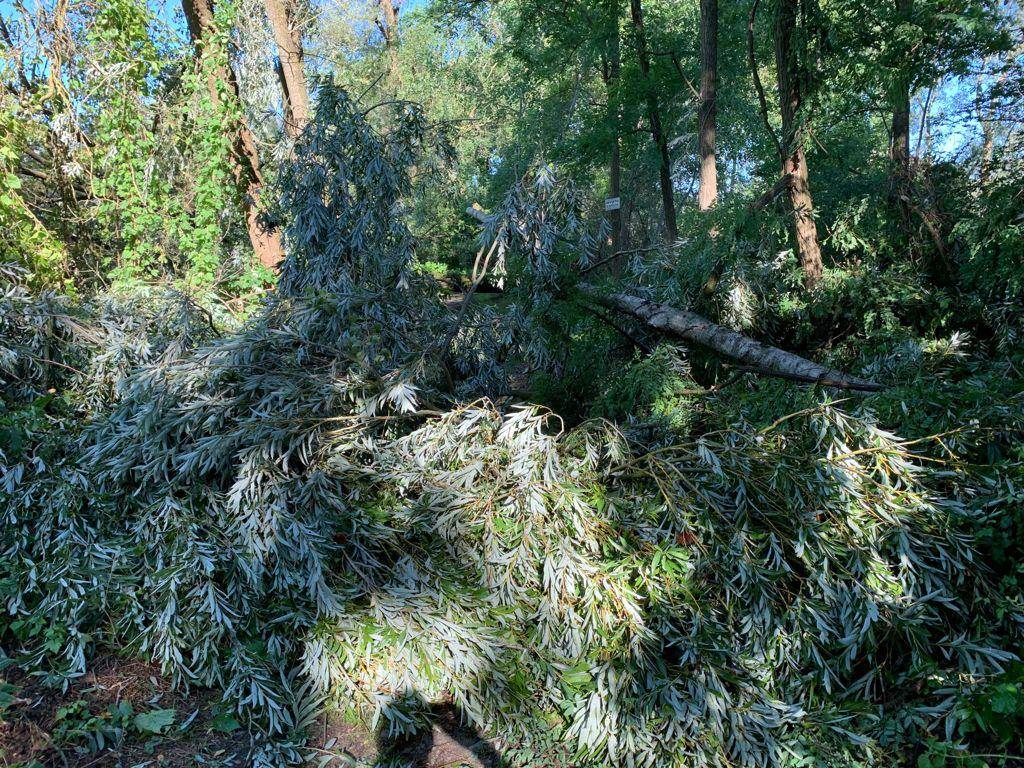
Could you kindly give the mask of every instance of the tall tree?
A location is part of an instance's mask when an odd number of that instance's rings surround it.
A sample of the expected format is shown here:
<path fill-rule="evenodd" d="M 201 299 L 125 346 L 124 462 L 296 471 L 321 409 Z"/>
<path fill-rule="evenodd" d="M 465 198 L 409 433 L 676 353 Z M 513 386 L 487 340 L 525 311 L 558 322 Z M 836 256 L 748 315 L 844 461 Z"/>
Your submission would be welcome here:
<path fill-rule="evenodd" d="M 911 86 L 909 73 L 904 72 L 899 75 L 894 86 L 890 157 L 892 161 L 894 173 L 899 177 L 905 178 L 909 172 L 910 152 L 910 95 Z M 895 6 L 898 18 L 905 19 L 912 11 L 912 0 L 895 0 Z"/>
<path fill-rule="evenodd" d="M 666 136 L 662 125 L 660 101 L 651 77 L 650 53 L 644 22 L 642 0 L 630 0 L 631 16 L 639 66 L 643 77 L 650 133 L 659 153 L 659 181 L 662 200 L 664 233 L 667 241 L 671 242 L 677 239 L 678 232 L 670 158 Z"/>
<path fill-rule="evenodd" d="M 377 25 L 384 39 L 389 59 L 389 73 L 393 84 L 397 84 L 400 76 L 398 57 L 398 23 L 399 5 L 393 0 L 379 0 L 382 19 L 377 19 Z"/>
<path fill-rule="evenodd" d="M 263 184 L 259 155 L 253 135 L 241 117 L 233 117 L 228 127 L 232 132 L 232 168 L 236 183 L 244 194 L 247 230 L 254 253 L 261 264 L 268 268 L 274 268 L 283 260 L 284 253 L 279 232 L 267 229 L 260 221 L 260 203 Z M 212 104 L 219 106 L 221 102 L 221 83 L 227 87 L 224 91 L 227 98 L 236 102 L 223 112 L 229 115 L 240 115 L 240 98 L 238 82 L 225 55 L 221 56 L 211 48 L 217 38 L 213 0 L 182 0 L 182 6 L 199 65 L 208 57 L 218 64 L 212 67 L 204 67 L 207 71 L 207 86 Z"/>
<path fill-rule="evenodd" d="M 264 5 L 278 51 L 278 73 L 281 80 L 285 104 L 285 129 L 289 136 L 295 137 L 309 121 L 311 113 L 309 90 L 304 67 L 304 51 L 301 38 L 301 30 L 297 22 L 293 0 L 264 0 Z"/>
<path fill-rule="evenodd" d="M 902 62 L 897 68 L 897 73 L 893 82 L 891 132 L 889 157 L 891 165 L 889 191 L 890 204 L 899 211 L 903 229 L 907 229 L 910 217 L 908 195 L 911 176 L 910 163 L 911 155 L 910 142 L 911 90 L 911 77 L 909 68 Z M 912 12 L 914 0 L 894 0 L 897 21 L 906 21 Z"/>
<path fill-rule="evenodd" d="M 698 144 L 700 159 L 698 206 L 701 211 L 709 210 L 717 201 L 718 187 L 716 160 L 716 99 L 718 31 L 718 0 L 700 0 L 700 57 L 701 61 L 700 98 L 698 110 Z"/>
<path fill-rule="evenodd" d="M 823 265 L 816 227 L 806 159 L 803 147 L 803 130 L 800 113 L 806 91 L 810 83 L 806 51 L 805 30 L 797 30 L 797 23 L 800 0 L 778 0 L 775 14 L 774 37 L 782 131 L 781 148 L 783 176 L 789 178 L 787 189 L 795 243 L 806 287 L 813 287 L 822 275 Z"/>

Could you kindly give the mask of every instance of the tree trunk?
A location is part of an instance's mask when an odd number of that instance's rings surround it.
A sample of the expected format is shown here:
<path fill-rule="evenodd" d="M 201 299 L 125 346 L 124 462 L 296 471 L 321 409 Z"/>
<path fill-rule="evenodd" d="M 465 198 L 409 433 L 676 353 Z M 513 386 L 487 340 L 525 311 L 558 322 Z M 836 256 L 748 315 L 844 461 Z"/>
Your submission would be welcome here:
<path fill-rule="evenodd" d="M 628 313 L 655 329 L 671 332 L 692 343 L 700 345 L 751 367 L 762 374 L 833 387 L 867 391 L 877 391 L 883 388 L 879 384 L 830 369 L 784 350 L 761 343 L 740 333 L 716 324 L 697 314 L 627 294 L 607 294 L 589 283 L 577 283 L 577 289 L 596 303 Z M 483 225 L 487 220 L 486 212 L 475 204 L 468 207 L 464 213 Z"/>
<path fill-rule="evenodd" d="M 898 86 L 899 92 L 896 96 L 894 107 L 891 127 L 892 133 L 892 144 L 890 150 L 890 157 L 896 179 L 902 181 L 909 177 L 910 153 L 910 101 L 909 84 L 904 80 Z"/>
<path fill-rule="evenodd" d="M 909 82 L 903 78 L 896 86 L 897 92 L 894 99 L 891 129 L 892 136 L 890 150 L 890 204 L 899 209 L 904 228 L 908 228 L 909 218 L 909 210 L 907 200 L 911 176 L 910 167 L 910 99 Z"/>
<path fill-rule="evenodd" d="M 582 284 L 578 287 L 586 295 L 600 304 L 631 314 L 653 328 L 675 334 L 687 341 L 707 348 L 750 367 L 755 371 L 763 374 L 830 387 L 864 391 L 877 391 L 883 389 L 881 385 L 823 366 L 784 350 L 761 343 L 740 333 L 716 324 L 699 315 L 627 294 L 605 294 L 589 284 Z"/>
<path fill-rule="evenodd" d="M 910 145 L 911 85 L 909 76 L 904 65 L 899 65 L 896 80 L 893 87 L 893 112 L 891 126 L 890 165 L 890 182 L 889 197 L 890 205 L 899 212 L 901 224 L 904 232 L 910 234 L 910 219 L 909 194 L 911 175 L 910 163 L 911 155 Z M 904 21 L 912 9 L 912 0 L 895 0 L 895 8 L 899 21 Z"/>
<path fill-rule="evenodd" d="M 698 141 L 700 160 L 698 207 L 701 211 L 709 210 L 717 202 L 718 188 L 716 161 L 716 91 L 717 69 L 718 5 L 717 0 L 700 0 L 700 55 L 701 59 L 700 102 L 698 109 Z"/>
<path fill-rule="evenodd" d="M 254 253 L 261 264 L 270 269 L 275 268 L 283 258 L 284 253 L 279 233 L 262 226 L 259 220 L 259 206 L 262 188 L 262 180 L 259 157 L 253 135 L 243 120 L 239 117 L 229 128 L 234 132 L 231 155 L 232 168 L 236 183 L 244 195 L 247 231 Z M 201 61 L 206 54 L 204 47 L 215 33 L 213 0 L 181 0 L 190 35 L 196 51 L 197 60 Z M 227 85 L 226 93 L 240 104 L 239 86 L 229 63 L 208 72 L 207 87 L 212 103 L 216 106 L 220 105 L 220 83 Z"/>
<path fill-rule="evenodd" d="M 399 9 L 394 0 L 379 0 L 384 23 L 378 25 L 384 38 L 389 60 L 389 69 L 392 83 L 398 85 L 400 81 L 398 54 L 398 17 Z"/>
<path fill-rule="evenodd" d="M 611 153 L 609 172 L 609 196 L 618 200 L 618 207 L 608 212 L 609 224 L 611 231 L 611 246 L 612 252 L 619 252 L 628 247 L 622 212 L 621 191 L 621 142 L 619 136 L 615 136 Z"/>
<path fill-rule="evenodd" d="M 291 0 L 264 0 L 264 5 L 278 51 L 279 75 L 283 84 L 283 94 L 285 105 L 285 132 L 292 138 L 298 135 L 310 120 L 311 112 L 309 91 L 304 68 L 304 54 L 301 38 L 301 31 L 297 25 Z"/>
<path fill-rule="evenodd" d="M 659 100 L 650 80 L 650 58 L 644 24 L 641 0 L 630 0 L 631 16 L 637 47 L 638 62 L 646 85 L 646 98 L 648 117 L 652 138 L 659 152 L 659 181 L 662 200 L 664 232 L 667 242 L 674 242 L 678 235 L 673 186 L 671 176 L 671 165 L 666 136 L 662 126 Z"/>
<path fill-rule="evenodd" d="M 782 174 L 791 176 L 788 192 L 795 245 L 804 276 L 805 285 L 810 288 L 816 284 L 823 272 L 823 265 L 813 213 L 813 206 L 805 157 L 802 145 L 802 132 L 798 120 L 803 94 L 808 84 L 808 74 L 802 57 L 795 48 L 794 41 L 797 31 L 797 0 L 778 0 L 775 19 L 775 47 L 782 128 Z"/>
<path fill-rule="evenodd" d="M 283 121 L 285 132 L 291 139 L 298 135 L 298 131 L 294 131 L 295 122 L 294 115 L 291 106 L 291 100 L 289 94 L 287 81 L 282 64 L 279 58 L 275 60 L 274 67 L 282 95 L 282 103 Z"/>

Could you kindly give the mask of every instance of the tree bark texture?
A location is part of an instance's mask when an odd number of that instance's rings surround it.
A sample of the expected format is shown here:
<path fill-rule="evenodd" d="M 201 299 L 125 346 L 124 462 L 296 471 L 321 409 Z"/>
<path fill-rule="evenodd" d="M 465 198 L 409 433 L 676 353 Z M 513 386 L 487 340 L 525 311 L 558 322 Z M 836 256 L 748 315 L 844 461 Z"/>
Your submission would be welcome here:
<path fill-rule="evenodd" d="M 264 0 L 264 5 L 278 51 L 279 75 L 283 85 L 283 95 L 285 103 L 285 131 L 291 138 L 297 136 L 308 123 L 311 116 L 310 96 L 304 66 L 304 52 L 301 39 L 301 31 L 298 25 L 291 0 Z"/>
<path fill-rule="evenodd" d="M 911 227 L 910 191 L 911 179 L 910 119 L 911 115 L 911 82 L 904 66 L 899 66 L 893 89 L 893 110 L 891 128 L 889 203 L 898 211 L 901 225 L 905 233 L 909 236 Z M 906 19 L 912 10 L 912 0 L 895 0 L 895 10 L 900 21 Z"/>
<path fill-rule="evenodd" d="M 615 90 L 621 71 L 621 45 L 619 37 L 619 5 L 617 1 L 613 3 L 612 21 L 608 42 L 608 55 L 602 71 L 605 87 L 608 106 L 606 119 L 613 138 L 609 162 L 609 197 L 620 199 L 620 207 L 610 211 L 607 214 L 611 235 L 611 252 L 616 253 L 628 247 L 628 236 L 621 206 L 621 115 Z"/>
<path fill-rule="evenodd" d="M 243 194 L 247 230 L 253 251 L 261 264 L 270 269 L 275 268 L 285 256 L 279 232 L 266 229 L 259 220 L 259 213 L 262 184 L 259 155 L 252 133 L 241 118 L 230 127 L 234 134 L 232 138 L 231 164 L 236 183 Z M 207 54 L 204 49 L 207 42 L 215 33 L 214 7 L 212 0 L 182 0 L 182 5 L 190 35 L 199 61 Z M 227 92 L 240 104 L 240 94 L 237 80 L 230 65 L 226 64 L 208 73 L 207 86 L 212 103 L 216 106 L 220 105 L 219 81 L 228 85 Z"/>
<path fill-rule="evenodd" d="M 818 364 L 782 349 L 761 343 L 738 332 L 716 324 L 698 314 L 624 293 L 607 293 L 586 282 L 576 285 L 580 292 L 594 302 L 629 314 L 657 330 L 674 333 L 686 341 L 702 346 L 750 367 L 762 374 L 838 388 L 866 391 L 877 391 L 883 389 L 881 385 Z M 466 214 L 480 223 L 486 222 L 486 213 L 475 204 L 466 209 Z"/>
<path fill-rule="evenodd" d="M 398 20 L 399 8 L 394 0 L 380 0 L 380 7 L 384 22 L 378 25 L 384 38 L 389 60 L 389 69 L 392 83 L 398 85 L 400 79 L 398 55 Z"/>
<path fill-rule="evenodd" d="M 803 58 L 796 48 L 798 0 L 778 0 L 775 19 L 775 47 L 779 98 L 782 123 L 782 174 L 791 176 L 788 192 L 793 234 L 798 257 L 804 273 L 805 284 L 809 289 L 817 283 L 823 272 L 823 265 L 813 213 L 813 204 L 805 155 L 802 144 L 803 132 L 799 122 L 802 100 L 809 78 Z"/>
<path fill-rule="evenodd" d="M 717 0 L 700 0 L 700 56 L 701 60 L 700 99 L 698 110 L 698 144 L 700 159 L 698 210 L 705 211 L 713 207 L 717 200 L 718 190 L 716 160 L 716 91 L 717 69 L 718 5 Z"/>
<path fill-rule="evenodd" d="M 580 289 L 586 295 L 601 304 L 630 314 L 655 329 L 676 335 L 688 342 L 702 346 L 750 367 L 757 372 L 783 378 L 838 388 L 865 391 L 877 391 L 882 389 L 881 385 L 818 364 L 792 353 L 757 341 L 741 333 L 716 324 L 695 313 L 682 310 L 627 294 L 606 294 L 587 284 L 580 284 Z"/>

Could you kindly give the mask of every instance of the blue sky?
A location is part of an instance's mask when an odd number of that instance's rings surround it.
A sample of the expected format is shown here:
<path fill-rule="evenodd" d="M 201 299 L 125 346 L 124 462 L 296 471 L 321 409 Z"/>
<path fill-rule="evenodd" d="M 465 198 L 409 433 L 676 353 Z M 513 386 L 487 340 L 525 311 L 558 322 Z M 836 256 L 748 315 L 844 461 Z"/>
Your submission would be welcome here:
<path fill-rule="evenodd" d="M 181 20 L 180 0 L 147 0 L 149 6 L 159 18 L 171 23 L 176 19 Z M 352 0 L 313 0 L 314 4 L 322 8 L 348 4 Z M 404 10 L 411 10 L 426 5 L 429 0 L 402 0 L 401 5 Z M 0 13 L 9 18 L 10 14 L 14 12 L 13 0 L 0 0 Z M 24 0 L 26 7 L 31 8 L 35 6 L 37 0 Z M 368 0 L 356 0 L 361 3 Z"/>

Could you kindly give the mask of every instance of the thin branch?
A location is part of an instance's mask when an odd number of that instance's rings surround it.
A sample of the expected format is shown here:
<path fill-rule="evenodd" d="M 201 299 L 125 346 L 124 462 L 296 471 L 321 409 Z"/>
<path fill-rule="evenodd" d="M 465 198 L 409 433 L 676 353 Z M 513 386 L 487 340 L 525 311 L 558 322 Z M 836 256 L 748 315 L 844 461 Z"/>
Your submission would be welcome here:
<path fill-rule="evenodd" d="M 754 0 L 747 26 L 747 42 L 748 64 L 751 72 L 759 102 L 761 114 L 766 131 L 776 148 L 781 161 L 784 161 L 785 157 L 781 142 L 775 133 L 770 123 L 766 98 L 762 82 L 760 78 L 755 55 L 755 29 L 756 15 L 760 0 Z"/>
<path fill-rule="evenodd" d="M 645 342 L 635 337 L 604 313 L 589 305 L 581 304 L 580 306 L 586 311 L 610 327 L 621 335 L 645 354 L 652 354 L 652 348 Z"/>
<path fill-rule="evenodd" d="M 933 88 L 929 87 L 924 105 L 922 111 L 915 151 L 915 157 L 920 157 L 920 151 L 923 137 L 929 114 L 930 106 L 933 94 Z"/>
<path fill-rule="evenodd" d="M 595 269 L 608 263 L 623 255 L 650 252 L 660 250 L 665 246 L 652 246 L 648 247 L 627 249 L 617 251 L 608 256 L 589 265 L 580 270 L 579 274 L 584 275 Z"/>

